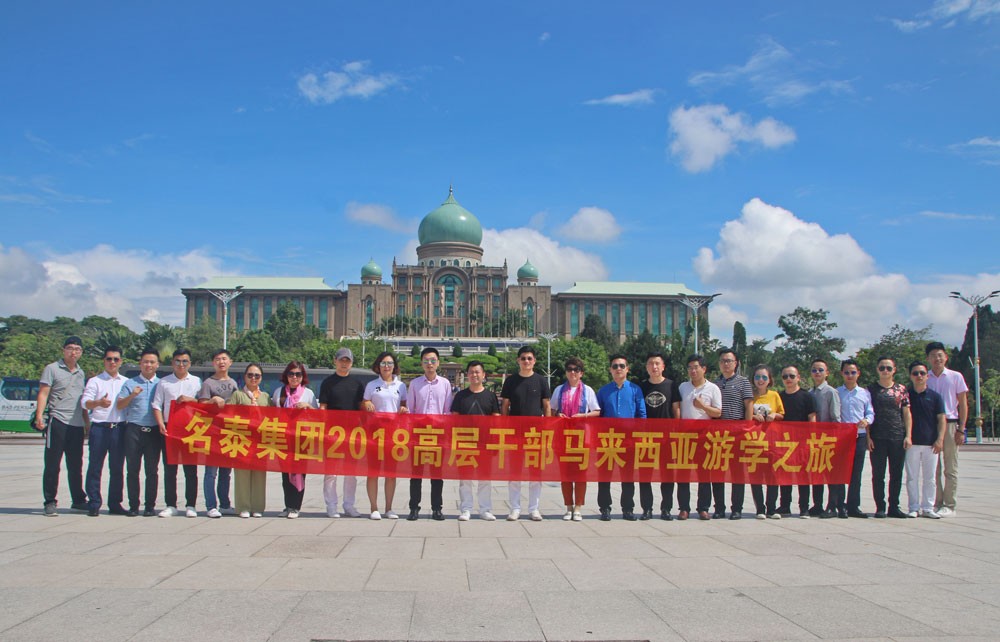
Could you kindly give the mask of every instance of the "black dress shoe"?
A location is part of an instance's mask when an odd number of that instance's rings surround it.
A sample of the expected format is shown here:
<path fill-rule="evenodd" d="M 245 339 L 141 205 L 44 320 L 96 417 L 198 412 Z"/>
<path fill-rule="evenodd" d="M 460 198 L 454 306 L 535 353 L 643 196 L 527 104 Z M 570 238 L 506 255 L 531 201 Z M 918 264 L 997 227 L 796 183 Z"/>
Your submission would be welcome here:
<path fill-rule="evenodd" d="M 139 515 L 139 513 L 138 509 L 130 509 L 124 514 L 129 517 L 134 517 Z"/>
<path fill-rule="evenodd" d="M 438 509 L 439 510 L 432 510 L 432 519 L 438 521 L 444 521 L 445 517 L 443 514 L 442 510 Z"/>
<path fill-rule="evenodd" d="M 606 508 L 601 508 L 600 511 L 600 518 L 599 516 L 600 521 L 611 521 L 611 513 L 610 509 Z"/>
<path fill-rule="evenodd" d="M 742 513 L 737 511 L 738 512 L 732 512 L 729 517 L 730 520 L 741 520 L 742 518 Z"/>
<path fill-rule="evenodd" d="M 622 516 L 625 521 L 636 521 L 636 517 L 633 511 L 624 511 L 623 512 Z"/>
<path fill-rule="evenodd" d="M 99 516 L 99 508 L 91 508 L 87 510 L 87 515 L 91 517 L 95 517 Z"/>
<path fill-rule="evenodd" d="M 712 514 L 712 519 L 724 519 L 727 517 L 726 516 L 725 512 L 716 512 Z"/>
<path fill-rule="evenodd" d="M 903 512 L 898 508 L 889 509 L 888 516 L 892 518 L 899 518 L 904 519 L 908 518 L 907 514 Z"/>
<path fill-rule="evenodd" d="M 120 506 L 108 507 L 108 513 L 112 515 L 127 515 L 127 511 L 122 507 Z"/>
<path fill-rule="evenodd" d="M 419 516 L 419 509 L 411 509 L 406 519 L 409 521 L 414 521 L 418 520 Z"/>
<path fill-rule="evenodd" d="M 819 507 L 815 506 L 808 510 L 810 516 L 815 517 L 821 517 L 826 511 Z"/>
<path fill-rule="evenodd" d="M 873 516 L 877 519 L 885 519 L 886 517 L 886 512 L 884 511 L 876 511 L 877 512 Z"/>
<path fill-rule="evenodd" d="M 71 506 L 71 510 L 84 511 L 89 511 L 89 505 L 85 502 L 74 502 Z"/>
<path fill-rule="evenodd" d="M 653 512 L 650 508 L 649 510 L 643 510 L 643 511 L 639 519 L 643 521 L 650 520 L 653 516 Z"/>
<path fill-rule="evenodd" d="M 837 516 L 840 519 L 846 519 L 850 516 L 847 510 L 842 508 L 843 509 L 838 509 Z M 864 518 L 867 518 L 867 515 L 863 515 Z"/>
<path fill-rule="evenodd" d="M 668 521 L 673 521 L 674 518 L 672 514 L 667 510 L 662 510 L 660 516 L 661 520 Z"/>
<path fill-rule="evenodd" d="M 821 519 L 828 519 L 837 517 L 838 513 L 836 509 L 830 509 L 822 512 L 817 516 Z"/>
<path fill-rule="evenodd" d="M 859 518 L 866 519 L 869 517 L 868 514 L 861 511 L 857 509 L 848 509 L 846 512 L 847 516 L 853 518 Z"/>
<path fill-rule="evenodd" d="M 142 516 L 145 517 L 150 517 L 156 515 L 156 511 L 152 508 L 148 508 L 148 507 L 143 510 Z"/>

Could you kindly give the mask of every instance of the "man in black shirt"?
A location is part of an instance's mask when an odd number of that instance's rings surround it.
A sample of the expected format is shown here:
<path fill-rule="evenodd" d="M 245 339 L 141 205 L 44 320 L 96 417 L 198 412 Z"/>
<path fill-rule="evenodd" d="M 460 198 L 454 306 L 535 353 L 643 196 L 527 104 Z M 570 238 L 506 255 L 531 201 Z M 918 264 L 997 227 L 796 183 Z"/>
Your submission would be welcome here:
<path fill-rule="evenodd" d="M 873 493 L 876 506 L 875 518 L 906 518 L 906 514 L 899 507 L 899 503 L 905 459 L 905 450 L 911 446 L 911 419 L 908 394 L 905 387 L 894 381 L 895 361 L 889 357 L 881 357 L 878 361 L 878 371 L 879 381 L 869 386 L 875 418 L 870 427 L 868 440 L 872 470 Z M 887 463 L 889 474 L 889 493 L 886 499 L 885 478 Z M 888 513 L 885 505 L 888 499 Z"/>
<path fill-rule="evenodd" d="M 319 403 L 321 409 L 338 410 L 361 410 L 365 384 L 360 378 L 352 376 L 353 354 L 349 348 L 341 348 L 337 351 L 335 363 L 336 371 L 325 379 L 320 387 Z M 344 513 L 351 517 L 360 517 L 361 513 L 355 509 L 355 501 L 357 482 L 357 476 L 344 476 L 343 489 L 343 503 Z M 340 517 L 337 511 L 338 497 L 336 484 L 337 475 L 325 475 L 323 491 L 329 517 Z"/>
<path fill-rule="evenodd" d="M 466 373 L 469 384 L 467 388 L 456 393 L 452 401 L 451 412 L 458 415 L 500 415 L 500 408 L 496 395 L 484 387 L 485 372 L 483 363 L 473 359 L 467 364 Z M 492 488 L 490 480 L 479 480 L 477 486 L 480 519 L 493 522 L 496 518 L 492 512 Z M 461 480 L 459 484 L 460 510 L 459 521 L 466 521 L 470 519 L 473 506 L 472 480 Z"/>
<path fill-rule="evenodd" d="M 800 387 L 800 375 L 796 366 L 787 366 L 780 371 L 785 390 L 779 393 L 785 410 L 784 421 L 803 422 L 816 422 L 815 400 L 811 394 Z M 811 487 L 815 504 L 821 506 L 823 498 L 823 485 L 799 485 L 799 508 L 800 518 L 810 518 L 809 506 L 810 494 Z M 782 515 L 790 513 L 790 508 L 792 489 L 790 485 L 780 487 L 781 498 L 780 505 L 777 509 L 777 513 Z M 769 512 L 774 508 L 776 487 L 768 486 L 767 508 Z"/>
<path fill-rule="evenodd" d="M 546 379 L 533 371 L 536 359 L 534 348 L 530 346 L 522 346 L 518 352 L 519 372 L 508 377 L 504 383 L 501 392 L 501 407 L 503 416 L 548 416 L 550 412 L 550 392 Z M 520 514 L 521 490 L 521 481 L 509 481 L 509 493 L 510 511 L 507 521 L 518 521 Z M 529 482 L 528 510 L 532 521 L 541 521 L 542 517 L 539 508 L 541 489 L 541 482 Z"/>
<path fill-rule="evenodd" d="M 646 369 L 649 377 L 640 384 L 646 406 L 647 418 L 660 419 L 680 419 L 680 397 L 677 383 L 664 377 L 665 361 L 662 353 L 650 353 L 646 358 Z M 660 486 L 661 493 L 660 518 L 667 521 L 674 519 L 672 515 L 674 483 L 662 482 Z M 645 520 L 652 516 L 653 497 L 651 484 L 640 482 L 640 502 L 643 512 L 640 519 Z M 677 484 L 677 498 L 679 510 L 690 512 L 690 485 L 686 483 Z"/>

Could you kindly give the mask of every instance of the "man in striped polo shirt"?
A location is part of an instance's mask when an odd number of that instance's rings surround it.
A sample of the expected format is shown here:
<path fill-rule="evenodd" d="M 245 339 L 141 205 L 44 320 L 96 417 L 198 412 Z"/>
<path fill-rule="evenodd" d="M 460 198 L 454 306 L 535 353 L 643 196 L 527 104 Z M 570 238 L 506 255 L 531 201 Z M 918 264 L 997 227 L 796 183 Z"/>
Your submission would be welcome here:
<path fill-rule="evenodd" d="M 753 390 L 749 379 L 736 373 L 740 362 L 736 354 L 732 349 L 724 348 L 719 353 L 719 364 L 721 375 L 715 382 L 722 394 L 722 413 L 720 418 L 726 420 L 751 420 L 753 416 Z M 709 492 L 715 496 L 715 512 L 712 518 L 723 518 L 725 514 L 724 483 L 716 483 L 710 484 L 699 483 L 698 510 L 707 509 L 710 500 Z M 741 520 L 746 485 L 733 483 L 731 491 L 731 520 Z M 758 504 L 757 513 L 763 512 L 764 498 L 761 490 L 759 500 L 755 493 L 754 500 Z"/>

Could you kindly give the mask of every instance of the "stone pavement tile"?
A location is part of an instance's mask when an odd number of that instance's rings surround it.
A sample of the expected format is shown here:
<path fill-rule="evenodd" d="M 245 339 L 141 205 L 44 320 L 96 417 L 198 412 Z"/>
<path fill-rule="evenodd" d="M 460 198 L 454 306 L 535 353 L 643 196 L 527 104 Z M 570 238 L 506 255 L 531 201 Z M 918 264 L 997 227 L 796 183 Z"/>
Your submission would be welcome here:
<path fill-rule="evenodd" d="M 939 541 L 950 546 L 959 546 L 978 551 L 996 553 L 1000 552 L 1000 538 L 991 533 L 976 534 L 952 532 L 935 532 L 926 534 L 926 539 Z"/>
<path fill-rule="evenodd" d="M 438 559 L 442 560 L 457 559 L 505 559 L 504 552 L 496 538 L 486 538 L 445 537 L 441 538 L 426 538 L 422 559 Z"/>
<path fill-rule="evenodd" d="M 0 515 L 0 532 L 42 532 L 56 527 L 65 517 L 67 521 L 74 518 L 74 515 L 83 515 L 83 513 L 71 513 L 67 507 L 59 509 L 59 516 L 55 519 L 42 516 L 42 510 L 39 506 L 37 514 L 25 515 Z"/>
<path fill-rule="evenodd" d="M 424 538 L 416 537 L 412 538 L 362 537 L 352 537 L 337 557 L 344 558 L 393 559 L 421 559 L 424 547 Z"/>
<path fill-rule="evenodd" d="M 35 588 L 17 588 L 0 588 L 0 639 L 5 637 L 3 632 L 37 615 L 53 609 L 83 593 L 86 589 L 78 588 L 57 587 Z"/>
<path fill-rule="evenodd" d="M 216 557 L 225 556 L 246 557 L 251 555 L 273 542 L 277 538 L 273 536 L 245 535 L 221 535 L 209 534 L 176 550 L 172 554 L 210 556 Z"/>
<path fill-rule="evenodd" d="M 951 551 L 943 547 L 936 553 L 925 553 L 925 549 L 919 549 L 920 552 L 912 553 L 904 551 L 888 551 L 882 555 L 941 574 L 943 583 L 952 583 L 956 579 L 969 583 L 991 583 L 1000 578 L 1000 564 L 975 559 Z"/>
<path fill-rule="evenodd" d="M 253 557 L 306 558 L 336 558 L 351 539 L 347 537 L 328 537 L 304 535 L 282 535 L 276 537 L 269 543 L 252 554 Z"/>
<path fill-rule="evenodd" d="M 452 593 L 417 594 L 407 640 L 465 640 L 474 641 L 501 640 L 543 640 L 542 632 L 523 593 L 517 592 L 493 592 L 467 593 L 456 592 Z"/>
<path fill-rule="evenodd" d="M 105 546 L 129 538 L 128 534 L 114 533 L 76 533 L 70 534 L 65 533 L 43 538 L 41 541 L 25 544 L 14 550 L 20 553 L 86 553 Z"/>
<path fill-rule="evenodd" d="M 75 512 L 71 515 L 67 515 L 65 520 L 62 515 L 56 519 L 46 518 L 56 522 L 55 526 L 46 530 L 52 533 L 108 533 L 117 531 L 135 518 L 130 519 L 126 517 L 106 514 L 103 510 L 98 518 L 89 517 L 84 513 Z"/>
<path fill-rule="evenodd" d="M 572 590 L 572 586 L 552 560 L 544 559 L 535 560 L 466 560 L 469 588 L 475 592 L 485 591 Z"/>
<path fill-rule="evenodd" d="M 325 536 L 368 537 L 389 537 L 398 524 L 405 519 L 395 520 L 381 520 L 377 521 L 364 518 L 358 518 L 342 517 L 335 520 L 325 516 L 312 520 L 325 526 L 319 534 Z M 299 520 L 285 520 L 290 523 L 304 521 L 300 518 Z"/>
<path fill-rule="evenodd" d="M 937 540 L 929 537 L 929 534 L 902 532 L 895 533 L 891 532 L 884 533 L 860 533 L 856 536 L 858 540 L 869 542 L 889 550 L 906 551 L 912 551 L 931 550 L 938 546 Z M 883 551 L 872 551 L 880 554 Z"/>
<path fill-rule="evenodd" d="M 713 535 L 713 539 L 745 551 L 753 555 L 768 556 L 781 554 L 786 555 L 803 555 L 818 554 L 827 552 L 819 548 L 796 542 L 785 537 L 784 533 L 779 534 L 761 535 Z"/>
<path fill-rule="evenodd" d="M 949 584 L 941 586 L 949 591 L 995 606 L 1000 606 L 1000 577 L 989 584 Z"/>
<path fill-rule="evenodd" d="M 148 533 L 157 534 L 166 534 L 179 533 L 192 531 L 200 520 L 187 518 L 183 516 L 176 516 L 168 518 L 150 517 L 122 518 L 115 516 L 115 520 L 124 520 L 115 530 L 115 532 L 134 534 Z"/>
<path fill-rule="evenodd" d="M 854 576 L 808 558 L 791 554 L 765 556 L 759 555 L 721 558 L 730 563 L 767 580 L 778 586 L 805 586 L 855 584 L 861 581 Z"/>
<path fill-rule="evenodd" d="M 597 536 L 606 537 L 663 537 L 663 531 L 644 522 L 639 521 L 631 522 L 621 519 L 619 514 L 613 514 L 611 522 L 601 522 L 598 518 L 587 523 Z M 571 523 L 566 525 L 570 529 L 579 525 Z"/>
<path fill-rule="evenodd" d="M 646 541 L 669 554 L 676 557 L 717 556 L 730 556 L 746 554 L 745 551 L 719 541 L 710 536 L 702 535 L 685 535 L 672 537 L 647 538 Z"/>
<path fill-rule="evenodd" d="M 908 618 L 927 625 L 928 633 L 935 634 L 939 631 L 951 635 L 961 635 L 996 636 L 1000 628 L 1000 607 L 970 600 L 963 600 L 960 609 L 953 609 L 948 606 L 955 603 L 956 595 L 945 586 L 901 584 L 891 585 L 841 587 L 845 590 L 873 603 L 880 605 Z"/>
<path fill-rule="evenodd" d="M 467 522 L 459 522 L 459 532 L 461 537 L 468 538 L 486 537 L 491 538 L 503 537 L 507 538 L 518 537 L 528 537 L 532 536 L 521 521 L 512 523 L 505 521 L 501 514 L 494 523 L 481 520 L 474 514 L 471 520 Z"/>
<path fill-rule="evenodd" d="M 510 538 L 500 537 L 498 540 L 508 558 L 513 559 L 544 559 L 567 558 L 587 557 L 586 553 L 568 538 Z"/>
<path fill-rule="evenodd" d="M 631 591 L 581 591 L 577 592 L 555 591 L 529 591 L 526 596 L 547 640 L 579 640 L 590 639 L 613 640 L 682 640 L 678 634 Z"/>
<path fill-rule="evenodd" d="M 415 594 L 406 592 L 382 592 L 364 591 L 336 593 L 333 600 L 329 592 L 308 592 L 270 638 L 275 642 L 302 642 L 306 640 L 404 640 L 408 637 Z"/>
<path fill-rule="evenodd" d="M 631 558 L 624 559 L 603 558 L 599 559 L 564 559 L 554 560 L 554 563 L 576 590 L 596 590 L 601 591 L 624 590 L 661 590 L 675 588 L 672 584 L 640 562 Z"/>
<path fill-rule="evenodd" d="M 290 520 L 286 518 L 272 517 L 266 517 L 244 520 L 259 525 L 252 533 L 258 535 L 301 535 L 305 536 L 321 534 L 330 525 L 326 519 L 304 519 Z"/>
<path fill-rule="evenodd" d="M 756 586 L 773 586 L 768 580 L 734 565 L 725 559 L 713 557 L 686 557 L 684 558 L 655 558 L 641 561 L 642 563 L 674 585 L 680 588 L 714 588 Z"/>
<path fill-rule="evenodd" d="M 859 539 L 848 533 L 828 533 L 812 534 L 790 533 L 783 536 L 784 539 L 814 548 L 828 554 L 860 554 L 864 553 L 881 554 L 889 549 L 878 544 Z M 821 520 L 827 522 L 836 520 Z"/>
<path fill-rule="evenodd" d="M 0 552 L 4 552 L 21 547 L 42 542 L 60 536 L 56 534 L 40 532 L 22 531 L 6 532 L 0 529 Z"/>
<path fill-rule="evenodd" d="M 937 520 L 943 522 L 951 522 L 937 527 L 943 530 L 946 525 L 953 529 L 959 525 L 965 529 L 988 532 L 995 532 L 1000 531 L 1000 519 L 992 515 L 989 516 L 984 515 L 973 517 L 961 517 L 957 520 Z"/>
<path fill-rule="evenodd" d="M 847 639 L 859 637 L 875 637 L 890 632 L 892 636 L 936 634 L 925 625 L 836 587 L 749 587 L 741 589 L 744 594 L 820 638 L 837 637 Z"/>
<path fill-rule="evenodd" d="M 217 519 L 208 518 L 203 510 L 199 509 L 199 518 L 189 519 L 192 525 L 188 532 L 209 535 L 241 535 L 254 534 L 263 524 L 263 518 L 257 519 L 242 519 L 237 516 L 227 515 Z M 296 521 L 286 519 L 283 521 Z"/>
<path fill-rule="evenodd" d="M 174 642 L 179 639 L 188 638 L 238 642 L 269 639 L 289 617 L 304 595 L 305 591 L 276 591 L 260 592 L 241 590 L 202 590 L 191 596 L 174 610 L 172 614 L 153 623 L 139 631 L 131 640 L 138 642 Z"/>
<path fill-rule="evenodd" d="M 687 641 L 708 640 L 768 640 L 817 639 L 816 636 L 746 596 L 739 589 L 690 589 L 666 591 L 636 591 L 636 595 L 664 621 Z"/>
<path fill-rule="evenodd" d="M 457 521 L 456 516 L 449 515 L 445 521 L 441 522 L 429 519 L 430 515 L 429 510 L 426 517 L 422 516 L 419 520 L 411 522 L 406 520 L 404 515 L 398 520 L 394 520 L 394 525 L 384 519 L 373 523 L 379 527 L 386 526 L 390 528 L 379 528 L 378 531 L 384 531 L 386 535 L 390 535 L 394 537 L 456 537 L 460 535 L 459 528 L 461 523 Z M 372 535 L 378 534 L 373 531 Z"/>
<path fill-rule="evenodd" d="M 94 588 L 129 588 L 140 589 L 153 587 L 186 568 L 201 561 L 202 557 L 190 556 L 155 555 L 120 555 L 110 562 L 102 563 L 60 580 L 59 586 Z"/>
<path fill-rule="evenodd" d="M 371 559 L 336 559 L 314 558 L 297 558 L 291 559 L 259 587 L 266 590 L 276 589 L 322 591 L 362 591 L 378 561 Z"/>
<path fill-rule="evenodd" d="M 129 640 L 149 624 L 156 622 L 181 604 L 191 595 L 192 591 L 139 591 L 128 589 L 92 589 L 3 632 L 2 638 L 22 642 L 33 640 L 98 640 L 109 642 Z"/>
<path fill-rule="evenodd" d="M 1000 565 L 1000 552 L 990 552 L 976 551 L 971 549 L 961 548 L 953 549 L 955 553 L 964 557 L 987 562 L 996 565 Z M 947 551 L 951 549 L 947 545 L 944 545 L 937 550 Z"/>
<path fill-rule="evenodd" d="M 95 549 L 91 552 L 102 554 L 122 555 L 126 554 L 143 555 L 163 555 L 170 554 L 205 537 L 204 535 L 198 535 L 185 532 L 176 534 L 156 533 L 145 533 L 133 534 Z"/>
<path fill-rule="evenodd" d="M 608 536 L 604 537 L 573 537 L 571 541 L 579 547 L 589 556 L 596 559 L 614 558 L 612 559 L 634 558 L 669 557 L 668 553 L 649 543 L 643 538 L 632 536 L 619 536 L 615 537 Z"/>
<path fill-rule="evenodd" d="M 278 558 L 206 557 L 197 563 L 182 570 L 161 582 L 156 588 L 177 589 L 229 589 L 233 587 L 249 590 L 256 589 L 279 570 L 288 560 Z"/>
<path fill-rule="evenodd" d="M 848 554 L 846 555 L 811 555 L 812 560 L 843 572 L 853 577 L 854 581 L 849 583 L 874 584 L 916 583 L 931 584 L 946 582 L 940 574 L 925 569 L 913 564 L 874 554 Z"/>
<path fill-rule="evenodd" d="M 383 559 L 378 561 L 365 586 L 366 591 L 469 591 L 469 584 L 465 561 L 460 559 L 454 560 L 407 560 L 401 559 L 387 560 Z"/>
<path fill-rule="evenodd" d="M 0 573 L 0 587 L 26 587 L 59 586 L 65 578 L 100 564 L 112 562 L 117 556 L 71 553 L 40 553 L 9 562 L 3 566 L 3 573 Z"/>

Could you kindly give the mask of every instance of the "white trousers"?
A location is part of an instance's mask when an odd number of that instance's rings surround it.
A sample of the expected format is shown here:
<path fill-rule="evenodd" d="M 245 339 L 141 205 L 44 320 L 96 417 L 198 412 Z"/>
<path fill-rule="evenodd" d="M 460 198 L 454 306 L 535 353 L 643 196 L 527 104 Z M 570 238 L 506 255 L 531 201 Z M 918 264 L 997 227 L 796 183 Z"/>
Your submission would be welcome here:
<path fill-rule="evenodd" d="M 480 513 L 488 511 L 492 513 L 492 488 L 491 481 L 487 480 L 482 480 L 477 482 L 477 497 Z M 473 509 L 473 480 L 461 480 L 459 484 L 460 511 L 467 511 L 471 512 Z"/>
<path fill-rule="evenodd" d="M 933 509 L 936 490 L 935 474 L 938 457 L 933 451 L 933 447 L 925 445 L 913 445 L 906 451 L 905 458 L 906 484 L 909 511 L 928 511 Z"/>
<path fill-rule="evenodd" d="M 334 475 L 324 475 L 323 492 L 324 498 L 328 511 L 337 512 L 338 501 L 337 482 L 338 476 Z M 357 476 L 343 476 L 343 507 L 345 512 L 354 507 L 357 485 Z"/>
<path fill-rule="evenodd" d="M 542 488 L 541 482 L 528 482 L 528 512 L 539 510 L 540 499 Z M 509 500 L 511 510 L 520 510 L 521 500 L 521 490 L 522 482 L 518 481 L 512 481 L 508 482 Z"/>

